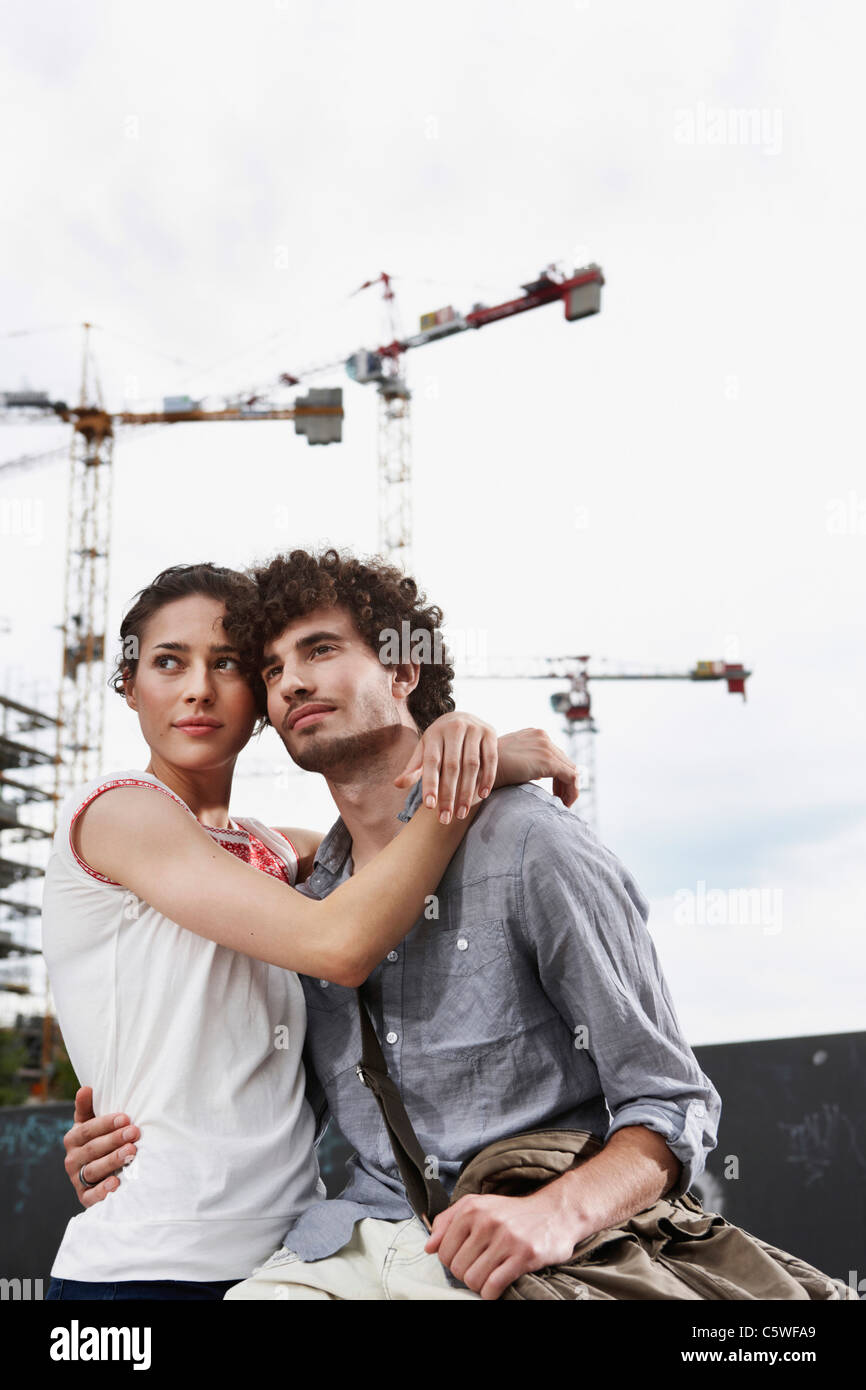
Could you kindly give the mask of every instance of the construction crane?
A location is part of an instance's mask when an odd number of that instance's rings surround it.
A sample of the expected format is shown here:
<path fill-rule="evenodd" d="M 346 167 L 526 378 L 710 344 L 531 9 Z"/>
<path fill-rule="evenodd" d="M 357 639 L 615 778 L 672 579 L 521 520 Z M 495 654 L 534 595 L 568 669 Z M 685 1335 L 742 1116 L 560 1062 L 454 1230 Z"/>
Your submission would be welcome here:
<path fill-rule="evenodd" d="M 32 419 L 54 417 L 72 425 L 62 632 L 63 648 L 57 715 L 56 792 L 59 796 L 97 773 L 101 757 L 106 667 L 105 639 L 111 535 L 112 462 L 114 437 L 120 428 L 208 421 L 294 420 L 296 433 L 305 434 L 310 445 L 340 442 L 343 412 L 341 388 L 311 389 L 308 396 L 282 408 L 270 399 L 275 388 L 296 386 L 319 367 L 302 374 L 284 372 L 264 394 L 256 390 L 218 409 L 206 410 L 188 396 L 164 398 L 162 411 L 106 411 L 90 344 L 91 324 L 85 323 L 79 404 L 52 403 L 44 391 L 7 392 L 2 402 L 6 412 Z M 351 378 L 363 384 L 376 383 L 380 401 L 379 454 L 379 539 L 381 552 L 406 567 L 410 561 L 412 535 L 410 397 L 401 362 L 407 352 L 470 329 L 477 329 L 553 302 L 562 302 L 566 319 L 572 321 L 598 313 L 603 275 L 595 263 L 567 274 L 551 263 L 536 279 L 521 286 L 521 295 L 491 306 L 476 303 L 465 315 L 449 306 L 422 316 L 419 331 L 405 338 L 400 331 L 391 277 L 384 272 L 358 288 L 381 284 L 388 316 L 386 343 L 373 351 L 362 349 L 341 360 Z M 54 450 L 0 464 L 0 472 L 35 466 L 56 454 Z"/>
<path fill-rule="evenodd" d="M 90 341 L 91 324 L 85 323 L 79 405 L 51 402 L 45 392 L 7 392 L 2 403 L 9 415 L 23 411 L 30 420 L 52 417 L 72 425 L 62 629 L 63 648 L 56 723 L 55 799 L 99 773 L 101 761 L 106 673 L 106 632 L 110 558 L 113 443 L 120 428 L 191 422 L 294 420 L 295 430 L 315 446 L 342 440 L 342 392 L 339 388 L 315 389 L 285 408 L 257 394 L 215 409 L 205 409 L 187 396 L 165 397 L 162 411 L 134 412 L 105 410 Z M 56 451 L 9 461 L 2 470 L 33 466 L 55 455 Z"/>
<path fill-rule="evenodd" d="M 55 829 L 57 805 L 74 786 L 89 780 L 101 770 L 106 676 L 106 632 L 112 523 L 111 519 L 113 443 L 120 428 L 186 423 L 293 419 L 296 433 L 304 435 L 312 446 L 342 441 L 342 391 L 338 388 L 314 389 L 287 408 L 255 395 L 207 411 L 188 397 L 164 397 L 162 411 L 106 411 L 90 343 L 91 324 L 85 324 L 79 405 L 51 401 L 46 392 L 30 391 L 6 392 L 1 403 L 6 416 L 31 422 L 53 418 L 72 425 L 62 626 L 62 656 L 56 718 L 0 695 L 0 829 L 11 842 L 48 839 L 53 832 L 19 820 L 18 808 L 26 802 L 50 801 Z M 0 908 L 3 921 L 13 923 L 39 914 L 39 906 L 14 893 L 14 886 L 42 876 L 41 866 L 6 857 L 4 846 L 0 850 Z M 0 963 L 13 966 L 41 953 L 0 925 Z M 47 999 L 42 1027 L 42 1062 L 38 1075 L 43 1095 L 52 1069 L 54 1030 L 50 1003 Z M 54 731 L 54 753 L 9 735 L 10 720 L 18 720 L 17 730 Z M 9 774 L 38 767 L 54 773 L 52 792 Z M 62 451 L 54 450 L 11 460 L 0 467 L 3 472 L 38 466 Z M 31 985 L 0 972 L 0 992 L 29 993 Z"/>
<path fill-rule="evenodd" d="M 385 272 L 363 283 L 354 294 L 381 284 L 386 312 L 388 341 L 376 349 L 358 349 L 344 363 L 348 376 L 360 384 L 375 384 L 379 398 L 378 465 L 379 523 L 379 553 L 410 572 L 412 538 L 410 393 L 403 364 L 405 353 L 451 336 L 488 325 L 555 302 L 562 302 L 566 320 L 573 321 L 599 313 L 604 278 L 600 267 L 594 263 L 566 274 L 553 263 L 545 268 L 536 279 L 521 286 L 523 294 L 491 306 L 477 303 L 464 315 L 450 305 L 421 316 L 419 332 L 405 338 L 400 330 L 392 276 Z M 316 373 L 330 370 L 341 364 L 333 362 L 298 372 L 284 372 L 279 384 L 292 385 Z"/>
<path fill-rule="evenodd" d="M 598 730 L 592 715 L 590 681 L 620 680 L 631 681 L 663 681 L 726 682 L 728 693 L 739 694 L 746 700 L 746 681 L 753 673 L 738 662 L 700 660 L 686 670 L 667 670 L 589 669 L 589 655 L 529 659 L 518 657 L 493 669 L 465 673 L 468 678 L 507 679 L 568 680 L 568 688 L 551 693 L 550 706 L 563 717 L 566 751 L 579 770 L 579 801 L 577 805 L 580 817 L 597 829 L 598 809 L 594 738 Z"/>

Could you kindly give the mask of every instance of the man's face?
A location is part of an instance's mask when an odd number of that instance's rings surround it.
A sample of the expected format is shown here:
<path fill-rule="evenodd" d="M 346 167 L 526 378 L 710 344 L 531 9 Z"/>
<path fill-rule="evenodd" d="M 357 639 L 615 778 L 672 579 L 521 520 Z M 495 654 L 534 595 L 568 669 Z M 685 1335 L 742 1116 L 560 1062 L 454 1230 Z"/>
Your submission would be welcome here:
<path fill-rule="evenodd" d="M 408 709 L 408 695 L 417 683 L 418 667 L 385 665 L 359 634 L 349 610 L 338 606 L 320 608 L 288 625 L 267 647 L 263 657 L 262 674 L 267 692 L 269 718 L 293 760 L 304 769 L 339 778 L 368 767 L 402 739 L 406 726 L 418 733 Z"/>

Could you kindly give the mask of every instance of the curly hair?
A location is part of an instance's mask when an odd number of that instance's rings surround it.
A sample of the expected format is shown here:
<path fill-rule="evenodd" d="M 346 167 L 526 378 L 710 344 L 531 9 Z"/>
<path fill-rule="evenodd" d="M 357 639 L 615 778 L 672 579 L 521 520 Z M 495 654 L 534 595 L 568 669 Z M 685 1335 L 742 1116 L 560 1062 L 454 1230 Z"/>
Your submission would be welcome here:
<path fill-rule="evenodd" d="M 120 695 L 124 697 L 126 682 L 134 677 L 138 666 L 138 655 L 145 625 L 162 607 L 176 600 L 193 595 L 199 595 L 220 600 L 226 604 L 243 600 L 250 603 L 258 604 L 258 592 L 249 577 L 240 572 L 205 562 L 199 564 L 171 566 L 159 573 L 153 581 L 136 595 L 122 620 L 120 631 L 120 651 L 108 684 Z M 254 691 L 258 716 L 263 728 L 266 717 L 267 701 L 258 663 L 242 650 L 239 654 L 244 675 Z"/>
<path fill-rule="evenodd" d="M 315 553 L 298 549 L 247 571 L 257 592 L 239 590 L 226 601 L 225 627 L 246 661 L 259 669 L 266 646 L 290 624 L 321 607 L 343 606 L 350 612 L 360 636 L 385 664 L 380 635 L 385 628 L 402 635 L 407 621 L 416 653 L 416 639 L 436 653 L 434 659 L 421 660 L 419 682 L 408 698 L 408 710 L 421 732 L 439 716 L 455 709 L 451 689 L 455 671 L 440 632 L 443 615 L 441 609 L 428 603 L 414 580 L 378 555 L 361 560 L 346 551 L 328 548 Z"/>

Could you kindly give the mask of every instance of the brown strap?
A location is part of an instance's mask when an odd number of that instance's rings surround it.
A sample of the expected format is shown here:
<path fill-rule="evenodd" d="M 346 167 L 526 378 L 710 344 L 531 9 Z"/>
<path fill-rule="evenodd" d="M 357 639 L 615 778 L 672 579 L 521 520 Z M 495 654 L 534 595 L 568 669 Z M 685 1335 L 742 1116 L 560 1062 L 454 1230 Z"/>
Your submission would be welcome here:
<path fill-rule="evenodd" d="M 357 997 L 361 1028 L 362 1056 L 356 1067 L 357 1076 L 373 1093 L 385 1123 L 398 1168 L 403 1179 L 409 1202 L 414 1212 L 429 1230 L 435 1217 L 449 1206 L 450 1200 L 447 1192 L 438 1179 L 427 1175 L 427 1160 L 404 1106 L 399 1090 L 389 1074 L 383 1053 L 369 1013 L 358 990 Z"/>

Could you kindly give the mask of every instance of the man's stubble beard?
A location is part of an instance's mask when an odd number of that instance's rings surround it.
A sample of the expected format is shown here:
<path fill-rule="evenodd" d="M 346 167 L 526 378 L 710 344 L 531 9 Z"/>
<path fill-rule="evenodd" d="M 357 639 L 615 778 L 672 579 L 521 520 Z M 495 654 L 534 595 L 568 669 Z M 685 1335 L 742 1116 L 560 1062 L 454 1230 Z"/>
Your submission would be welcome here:
<path fill-rule="evenodd" d="M 323 728 L 321 736 L 311 735 L 297 751 L 290 747 L 285 733 L 280 729 L 280 736 L 292 760 L 304 770 L 322 774 L 334 781 L 355 780 L 363 773 L 381 775 L 382 760 L 399 742 L 406 727 L 397 719 L 387 723 L 387 714 L 393 711 L 380 705 L 378 701 L 370 701 L 358 713 L 368 721 L 368 727 L 352 734 L 329 736 Z"/>

